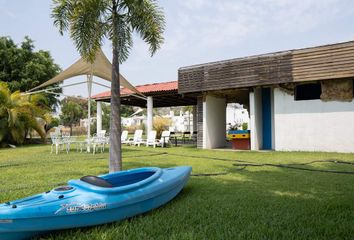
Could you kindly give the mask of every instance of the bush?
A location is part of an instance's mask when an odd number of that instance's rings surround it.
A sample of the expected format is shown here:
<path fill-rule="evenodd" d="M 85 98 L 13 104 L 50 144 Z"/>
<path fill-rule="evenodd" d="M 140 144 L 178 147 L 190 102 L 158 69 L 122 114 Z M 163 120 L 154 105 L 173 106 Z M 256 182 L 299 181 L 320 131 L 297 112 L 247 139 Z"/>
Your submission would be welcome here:
<path fill-rule="evenodd" d="M 142 125 L 137 125 L 125 126 L 121 129 L 126 130 L 130 133 L 128 134 L 134 134 L 135 130 L 139 130 L 139 129 L 143 130 L 143 132 L 145 131 L 145 127 L 143 123 Z"/>
<path fill-rule="evenodd" d="M 171 120 L 167 118 L 159 117 L 155 117 L 153 121 L 153 129 L 157 131 L 157 138 L 160 138 L 163 130 L 168 130 L 169 127 L 171 123 Z"/>

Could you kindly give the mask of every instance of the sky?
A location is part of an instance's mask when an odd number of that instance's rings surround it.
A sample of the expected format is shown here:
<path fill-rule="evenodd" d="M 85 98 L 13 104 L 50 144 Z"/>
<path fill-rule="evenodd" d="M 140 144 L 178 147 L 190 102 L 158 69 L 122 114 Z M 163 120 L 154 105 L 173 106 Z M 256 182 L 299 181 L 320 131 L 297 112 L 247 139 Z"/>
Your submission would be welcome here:
<path fill-rule="evenodd" d="M 198 0 L 159 0 L 159 4 L 163 9 L 166 19 L 165 42 L 157 53 L 152 58 L 148 50 L 148 46 L 138 36 L 134 36 L 134 45 L 129 58 L 121 67 L 121 73 L 134 85 L 171 81 L 177 80 L 178 68 L 191 65 L 259 54 L 321 45 L 354 40 L 354 1 L 350 0 Z M 10 36 L 18 45 L 27 36 L 33 39 L 37 50 L 49 50 L 55 62 L 63 69 L 67 68 L 80 57 L 68 35 L 61 36 L 50 17 L 52 5 L 51 0 L 0 0 L 0 36 Z M 87 88 L 83 86 L 76 86 L 64 89 L 64 94 L 87 96 Z M 111 45 L 108 40 L 104 42 L 103 51 L 111 60 Z M 95 94 L 109 89 L 96 86 L 92 89 Z M 83 81 L 83 77 L 68 80 L 65 84 Z"/>

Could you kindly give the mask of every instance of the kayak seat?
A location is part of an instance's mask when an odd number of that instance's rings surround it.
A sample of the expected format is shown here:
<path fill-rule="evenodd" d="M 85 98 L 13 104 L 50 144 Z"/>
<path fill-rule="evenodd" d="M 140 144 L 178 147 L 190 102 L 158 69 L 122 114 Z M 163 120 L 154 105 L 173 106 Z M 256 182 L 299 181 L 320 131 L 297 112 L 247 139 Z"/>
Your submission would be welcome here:
<path fill-rule="evenodd" d="M 82 181 L 96 186 L 108 188 L 112 188 L 113 186 L 113 185 L 104 179 L 96 176 L 89 175 L 81 178 L 79 179 Z"/>

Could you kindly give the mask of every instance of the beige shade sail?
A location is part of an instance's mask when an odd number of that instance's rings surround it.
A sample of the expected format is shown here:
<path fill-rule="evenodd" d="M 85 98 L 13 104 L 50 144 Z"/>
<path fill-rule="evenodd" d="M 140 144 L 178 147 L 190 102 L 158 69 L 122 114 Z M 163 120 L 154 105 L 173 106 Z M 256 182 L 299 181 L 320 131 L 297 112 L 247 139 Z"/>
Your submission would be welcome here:
<path fill-rule="evenodd" d="M 65 70 L 53 78 L 42 84 L 30 90 L 31 91 L 57 83 L 76 76 L 83 75 L 91 75 L 96 76 L 103 79 L 111 82 L 112 80 L 111 73 L 112 75 L 112 65 L 100 48 L 96 55 L 95 60 L 92 64 L 88 62 L 82 58 L 77 61 Z M 141 95 L 141 93 L 131 84 L 120 74 L 120 82 L 122 86 L 131 90 L 132 91 Z"/>

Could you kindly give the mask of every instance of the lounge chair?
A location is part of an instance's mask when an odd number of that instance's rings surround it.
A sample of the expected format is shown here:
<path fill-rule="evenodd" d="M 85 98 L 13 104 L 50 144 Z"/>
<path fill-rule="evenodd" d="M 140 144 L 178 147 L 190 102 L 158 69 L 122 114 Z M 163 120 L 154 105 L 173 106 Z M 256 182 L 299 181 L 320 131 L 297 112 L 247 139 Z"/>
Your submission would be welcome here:
<path fill-rule="evenodd" d="M 163 131 L 161 135 L 161 138 L 159 139 L 154 139 L 154 141 L 152 142 L 147 143 L 147 146 L 151 145 L 152 146 L 155 148 L 156 146 L 160 146 L 163 147 L 170 142 L 170 131 Z"/>
<path fill-rule="evenodd" d="M 171 132 L 166 130 L 167 131 L 163 131 L 161 135 L 161 138 L 157 140 L 158 142 L 156 146 L 159 146 L 164 147 L 168 144 L 170 143 L 170 138 Z"/>
<path fill-rule="evenodd" d="M 122 131 L 121 138 L 121 143 L 124 144 L 128 143 L 128 132 L 129 131 L 126 130 Z"/>
<path fill-rule="evenodd" d="M 154 131 L 150 131 L 148 134 L 148 135 L 147 139 L 143 142 L 147 145 L 145 146 L 153 145 L 154 145 L 154 144 L 156 140 L 156 136 L 157 132 L 153 130 Z"/>
<path fill-rule="evenodd" d="M 135 130 L 134 137 L 129 139 L 128 138 L 127 144 L 134 145 L 132 144 L 136 145 L 140 146 L 140 145 L 142 142 L 142 138 L 143 130 Z"/>

